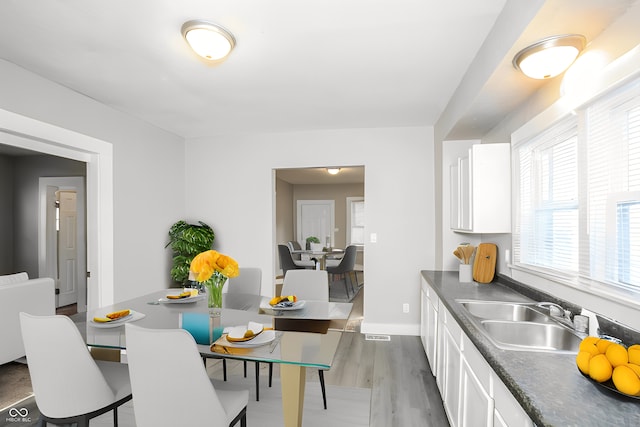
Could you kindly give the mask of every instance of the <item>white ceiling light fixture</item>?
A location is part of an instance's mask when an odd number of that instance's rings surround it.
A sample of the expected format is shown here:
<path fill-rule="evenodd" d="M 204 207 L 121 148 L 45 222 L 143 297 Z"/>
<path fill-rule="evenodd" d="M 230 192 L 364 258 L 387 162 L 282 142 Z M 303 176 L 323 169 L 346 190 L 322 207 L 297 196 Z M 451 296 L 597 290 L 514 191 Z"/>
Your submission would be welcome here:
<path fill-rule="evenodd" d="M 341 169 L 339 168 L 327 168 L 327 172 L 332 175 L 335 175 L 339 173 Z"/>
<path fill-rule="evenodd" d="M 183 24 L 182 29 L 182 35 L 193 50 L 200 56 L 210 61 L 216 61 L 225 58 L 231 51 L 234 47 L 236 43 L 234 36 L 227 30 L 220 26 L 206 21 L 198 20 L 191 20 Z"/>
<path fill-rule="evenodd" d="M 563 35 L 552 36 L 541 40 L 523 49 L 514 56 L 513 63 L 514 67 L 520 70 L 527 76 L 536 79 L 547 79 L 555 77 L 565 71 L 575 60 L 584 48 L 586 44 L 586 38 L 578 34 L 567 34 Z"/>

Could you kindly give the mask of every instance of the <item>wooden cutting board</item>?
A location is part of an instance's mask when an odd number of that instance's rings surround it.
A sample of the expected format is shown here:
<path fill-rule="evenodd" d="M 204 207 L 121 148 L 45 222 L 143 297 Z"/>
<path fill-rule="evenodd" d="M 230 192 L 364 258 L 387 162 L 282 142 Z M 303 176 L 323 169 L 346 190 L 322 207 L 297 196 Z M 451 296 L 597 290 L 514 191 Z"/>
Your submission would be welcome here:
<path fill-rule="evenodd" d="M 497 245 L 490 243 L 481 243 L 477 246 L 473 268 L 473 280 L 479 283 L 489 283 L 493 280 L 495 273 L 495 269 L 497 257 Z"/>

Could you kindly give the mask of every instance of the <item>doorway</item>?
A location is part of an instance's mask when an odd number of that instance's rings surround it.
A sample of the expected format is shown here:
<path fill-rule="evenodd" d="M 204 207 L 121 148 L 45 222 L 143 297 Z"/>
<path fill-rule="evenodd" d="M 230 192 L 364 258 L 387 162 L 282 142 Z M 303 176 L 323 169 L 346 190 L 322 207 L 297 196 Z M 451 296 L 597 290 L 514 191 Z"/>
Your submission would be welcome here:
<path fill-rule="evenodd" d="M 39 200 L 38 255 L 39 277 L 54 277 L 56 292 L 56 308 L 76 304 L 78 312 L 85 312 L 87 304 L 86 274 L 87 270 L 86 251 L 85 214 L 86 210 L 85 195 L 85 183 L 83 177 L 40 177 L 39 182 Z"/>
<path fill-rule="evenodd" d="M 323 247 L 331 247 L 337 249 L 343 249 L 352 244 L 357 245 L 356 269 L 358 272 L 355 278 L 359 283 L 364 283 L 364 241 L 358 242 L 358 236 L 363 235 L 364 217 L 361 222 L 353 221 L 354 216 L 351 212 L 355 201 L 360 201 L 364 206 L 365 174 L 365 166 L 343 166 L 337 175 L 330 175 L 326 167 L 318 167 L 273 169 L 273 195 L 274 206 L 273 241 L 274 249 L 280 244 L 293 240 L 298 241 L 303 248 L 306 243 L 306 237 L 313 236 L 318 237 Z M 307 227 L 299 216 L 303 217 L 305 213 L 300 213 L 299 205 L 309 208 L 311 217 L 326 217 L 326 225 L 323 229 L 322 219 Z M 273 261 L 276 287 L 282 280 L 278 251 L 274 250 Z M 327 201 L 331 202 L 334 208 L 329 208 Z"/>
<path fill-rule="evenodd" d="M 113 145 L 98 139 L 5 110 L 0 109 L 0 137 L 2 144 L 70 159 L 86 163 L 86 191 L 89 196 L 86 201 L 87 278 L 87 311 L 114 303 L 113 216 Z"/>

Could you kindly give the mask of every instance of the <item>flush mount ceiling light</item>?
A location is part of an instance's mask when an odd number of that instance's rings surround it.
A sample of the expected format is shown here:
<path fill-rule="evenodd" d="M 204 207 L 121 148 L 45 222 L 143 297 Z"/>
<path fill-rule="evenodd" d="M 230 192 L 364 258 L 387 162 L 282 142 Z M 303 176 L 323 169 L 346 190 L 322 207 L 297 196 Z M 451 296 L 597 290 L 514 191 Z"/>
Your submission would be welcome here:
<path fill-rule="evenodd" d="M 341 169 L 339 168 L 327 168 L 327 172 L 332 175 L 335 175 L 339 173 Z"/>
<path fill-rule="evenodd" d="M 182 27 L 182 35 L 193 50 L 200 56 L 208 60 L 213 61 L 222 59 L 228 55 L 235 45 L 235 38 L 229 31 L 218 25 L 209 22 L 198 20 L 193 20 L 184 23 Z"/>
<path fill-rule="evenodd" d="M 553 36 L 541 40 L 527 47 L 516 54 L 513 60 L 514 67 L 522 72 L 529 77 L 536 79 L 547 79 L 555 77 L 565 71 L 575 60 L 583 49 L 586 43 L 586 38 L 578 34 L 568 34 Z"/>

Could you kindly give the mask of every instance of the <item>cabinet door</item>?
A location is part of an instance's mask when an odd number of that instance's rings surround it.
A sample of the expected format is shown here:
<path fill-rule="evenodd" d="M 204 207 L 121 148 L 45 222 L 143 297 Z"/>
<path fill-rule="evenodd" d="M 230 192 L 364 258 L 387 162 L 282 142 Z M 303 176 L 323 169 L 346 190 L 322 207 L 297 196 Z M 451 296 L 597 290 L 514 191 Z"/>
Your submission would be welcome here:
<path fill-rule="evenodd" d="M 482 426 L 493 427 L 494 407 L 494 401 L 488 392 L 482 385 L 463 356 L 461 363 L 461 381 L 460 404 L 460 427 L 478 427 Z"/>
<path fill-rule="evenodd" d="M 472 206 L 472 197 L 471 168 L 470 157 L 463 157 L 458 159 L 459 183 L 459 196 L 458 200 L 459 206 L 459 228 L 462 230 L 472 230 L 473 219 Z"/>
<path fill-rule="evenodd" d="M 444 337 L 443 359 L 444 371 L 444 389 L 443 402 L 452 427 L 457 427 L 459 423 L 460 384 L 461 354 L 456 339 L 445 325 L 443 333 Z"/>
<path fill-rule="evenodd" d="M 421 340 L 426 354 L 428 359 L 429 351 L 429 347 L 427 342 L 428 330 L 428 307 L 430 303 L 424 290 L 421 290 L 421 311 L 420 334 Z"/>
<path fill-rule="evenodd" d="M 427 356 L 431 369 L 433 375 L 436 375 L 437 353 L 438 314 L 438 313 L 432 301 L 427 299 L 427 309 L 425 314 L 427 319 L 426 323 L 427 333 L 426 337 L 427 349 Z"/>
<path fill-rule="evenodd" d="M 494 425 L 498 426 L 521 427 L 533 427 L 533 422 L 501 380 L 494 372 L 492 372 L 493 392 L 493 397 L 495 402 L 494 419 Z"/>

